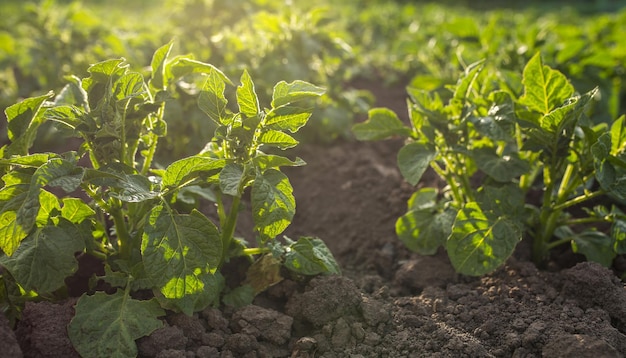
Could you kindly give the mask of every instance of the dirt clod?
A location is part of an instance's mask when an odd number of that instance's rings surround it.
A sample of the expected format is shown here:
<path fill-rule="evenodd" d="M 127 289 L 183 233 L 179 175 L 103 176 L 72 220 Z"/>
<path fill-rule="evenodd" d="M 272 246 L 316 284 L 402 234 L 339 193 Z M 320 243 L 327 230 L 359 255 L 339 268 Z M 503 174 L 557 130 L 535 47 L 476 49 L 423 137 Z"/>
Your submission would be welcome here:
<path fill-rule="evenodd" d="M 22 314 L 22 319 L 18 324 L 16 332 L 24 357 L 72 358 L 74 357 L 80 357 L 73 347 L 71 342 L 66 332 L 66 328 L 74 314 L 73 304 L 76 300 L 68 300 L 61 304 L 46 302 L 32 303 L 28 301 Z"/>
<path fill-rule="evenodd" d="M 2 349 L 0 349 L 0 358 L 19 358 L 23 357 L 22 352 L 17 340 L 14 332 L 9 325 L 8 319 L 2 314 L 0 314 L 0 342 L 2 342 Z"/>
<path fill-rule="evenodd" d="M 298 293 L 291 297 L 286 306 L 286 312 L 291 316 L 298 319 L 302 319 L 320 327 L 329 322 L 346 315 L 356 314 L 361 301 L 361 295 L 355 284 L 348 278 L 341 276 L 324 276 L 312 279 L 304 293 Z"/>

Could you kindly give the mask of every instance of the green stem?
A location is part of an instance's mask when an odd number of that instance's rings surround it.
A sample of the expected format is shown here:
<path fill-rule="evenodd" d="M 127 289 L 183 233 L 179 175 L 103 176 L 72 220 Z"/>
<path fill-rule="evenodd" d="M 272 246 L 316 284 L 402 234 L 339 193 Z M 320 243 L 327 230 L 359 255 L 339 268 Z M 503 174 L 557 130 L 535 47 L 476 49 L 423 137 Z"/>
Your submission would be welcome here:
<path fill-rule="evenodd" d="M 149 170 L 158 144 L 159 136 L 152 131 L 152 136 L 153 143 L 151 143 L 146 156 L 145 156 L 141 171 L 142 174 L 145 175 L 147 174 Z M 157 112 L 158 120 L 162 120 L 164 114 L 165 102 L 162 102 Z M 155 128 L 150 129 L 153 130 Z"/>
<path fill-rule="evenodd" d="M 223 196 L 221 192 L 222 191 L 215 191 L 216 199 L 217 210 L 218 218 L 220 223 L 225 223 L 227 218 L 223 202 Z"/>
<path fill-rule="evenodd" d="M 223 224 L 222 229 L 222 236 L 221 234 L 223 249 L 222 254 L 222 258 L 220 266 L 224 263 L 227 257 L 229 248 L 231 243 L 233 239 L 235 228 L 238 216 L 240 201 L 240 197 L 234 197 L 231 206 L 230 211 L 226 220 Z"/>
<path fill-rule="evenodd" d="M 270 252 L 270 249 L 268 248 L 245 248 L 247 249 L 243 249 L 243 253 L 250 256 L 253 255 L 258 255 Z"/>
<path fill-rule="evenodd" d="M 113 208 L 109 213 L 113 220 L 115 227 L 116 233 L 118 240 L 118 244 L 120 248 L 120 255 L 122 259 L 130 260 L 132 255 L 133 245 L 132 239 L 127 229 L 127 226 L 121 208 Z"/>
<path fill-rule="evenodd" d="M 587 217 L 585 218 L 581 218 L 571 219 L 566 221 L 565 224 L 570 225 L 575 225 L 593 223 L 610 222 L 609 218 L 603 217 Z"/>
<path fill-rule="evenodd" d="M 529 190 L 532 185 L 535 181 L 541 170 L 541 166 L 535 166 L 529 173 L 525 174 L 520 177 L 520 183 L 519 185 L 521 189 L 525 192 Z"/>
<path fill-rule="evenodd" d="M 605 190 L 598 190 L 598 191 L 590 193 L 586 193 L 570 200 L 560 203 L 556 205 L 552 208 L 554 210 L 561 211 L 567 208 L 581 203 L 591 199 L 605 194 Z"/>
<path fill-rule="evenodd" d="M 570 162 L 567 166 L 562 178 L 557 194 L 557 202 L 560 203 L 569 195 L 570 183 L 571 178 L 575 168 Z"/>
<path fill-rule="evenodd" d="M 543 202 L 539 219 L 540 230 L 538 235 L 533 238 L 533 261 L 537 264 L 541 263 L 547 255 L 548 249 L 547 245 L 556 228 L 557 222 L 561 212 L 553 208 L 552 193 L 554 189 L 554 183 L 552 180 L 554 172 L 552 171 L 554 166 L 544 167 L 544 179 L 545 187 L 543 195 Z"/>
<path fill-rule="evenodd" d="M 443 177 L 446 181 L 450 187 L 453 197 L 456 203 L 462 206 L 465 202 L 462 188 L 458 185 L 457 180 L 458 179 L 456 174 L 453 170 L 454 166 L 450 160 L 450 159 L 445 156 L 442 156 L 446 169 L 442 171 Z"/>
<path fill-rule="evenodd" d="M 554 241 L 547 244 L 546 245 L 547 250 L 549 250 L 566 243 L 570 242 L 572 240 L 569 236 L 568 238 L 565 238 Z"/>

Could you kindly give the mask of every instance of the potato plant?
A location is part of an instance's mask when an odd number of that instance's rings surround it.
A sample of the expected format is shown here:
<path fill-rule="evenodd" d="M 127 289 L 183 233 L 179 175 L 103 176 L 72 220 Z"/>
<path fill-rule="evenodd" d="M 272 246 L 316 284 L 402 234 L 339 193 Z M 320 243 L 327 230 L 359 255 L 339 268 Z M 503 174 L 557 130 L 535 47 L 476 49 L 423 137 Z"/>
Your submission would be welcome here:
<path fill-rule="evenodd" d="M 496 270 L 510 255 L 524 236 L 533 241 L 532 250 L 534 261 L 539 264 L 545 261 L 551 249 L 562 244 L 570 244 L 573 251 L 585 255 L 587 259 L 609 266 L 616 255 L 626 253 L 626 217 L 617 204 L 626 198 L 626 131 L 624 115 L 609 124 L 595 124 L 587 115 L 597 93 L 597 88 L 579 95 L 563 74 L 543 64 L 538 53 L 524 67 L 521 84 L 523 91 L 519 94 L 512 92 L 494 72 L 483 71 L 483 61 L 469 66 L 457 84 L 449 87 L 452 95 L 445 101 L 439 94 L 408 88 L 410 126 L 406 126 L 391 110 L 380 108 L 371 110 L 367 121 L 354 125 L 353 131 L 359 140 L 377 140 L 397 136 L 408 139 L 397 155 L 400 171 L 410 184 L 417 185 L 425 171 L 429 166 L 447 185 L 442 191 L 432 188 L 419 188 L 408 201 L 408 212 L 397 220 L 396 233 L 409 249 L 422 254 L 434 254 L 441 245 L 445 248 L 453 265 L 458 272 L 469 275 L 481 275 Z"/>
<path fill-rule="evenodd" d="M 105 275 L 98 278 L 112 287 L 113 294 L 98 291 L 91 295 L 84 294 L 76 305 L 76 314 L 67 330 L 77 351 L 84 357 L 135 356 L 137 351 L 134 341 L 163 325 L 159 318 L 168 309 L 189 314 L 218 303 L 245 304 L 261 291 L 281 280 L 280 269 L 282 265 L 298 275 L 338 273 L 339 269 L 330 252 L 319 238 L 307 237 L 281 242 L 276 239 L 289 225 L 295 212 L 295 199 L 288 179 L 279 168 L 306 164 L 302 160 L 266 153 L 268 148 L 284 150 L 299 144 L 291 135 L 305 125 L 311 114 L 312 102 L 324 93 L 323 89 L 302 81 L 276 83 L 269 108 L 261 107 L 252 80 L 245 70 L 232 92 L 233 82 L 212 65 L 196 61 L 186 55 L 169 59 L 172 43 L 158 49 L 152 58 L 150 79 L 146 81 L 141 73 L 130 71 L 125 59 L 113 59 L 90 65 L 87 78 L 72 77 L 70 83 L 56 96 L 51 93 L 27 99 L 6 109 L 10 143 L 0 148 L 2 183 L 0 194 L 0 261 L 3 285 L 0 294 L 4 310 L 28 299 L 62 299 L 66 278 L 77 270 L 77 255 L 88 254 L 99 258 L 105 263 Z M 167 126 L 163 118 L 172 85 L 189 76 L 204 76 L 204 84 L 198 91 L 198 106 L 218 128 L 200 153 L 177 160 L 165 167 L 160 167 L 154 157 L 159 139 L 167 135 Z M 46 121 L 56 122 L 60 135 L 78 137 L 79 149 L 60 153 L 29 153 L 38 129 Z M 245 209 L 241 198 L 249 192 L 258 245 L 252 247 L 234 234 L 239 214 Z M 222 270 L 234 257 L 245 257 L 251 263 L 246 280 L 238 288 L 227 290 Z M 213 199 L 217 213 L 215 221 L 194 207 L 200 197 Z M 151 289 L 155 297 L 146 301 L 133 298 L 132 292 Z M 235 98 L 236 108 L 230 108 L 227 96 Z"/>

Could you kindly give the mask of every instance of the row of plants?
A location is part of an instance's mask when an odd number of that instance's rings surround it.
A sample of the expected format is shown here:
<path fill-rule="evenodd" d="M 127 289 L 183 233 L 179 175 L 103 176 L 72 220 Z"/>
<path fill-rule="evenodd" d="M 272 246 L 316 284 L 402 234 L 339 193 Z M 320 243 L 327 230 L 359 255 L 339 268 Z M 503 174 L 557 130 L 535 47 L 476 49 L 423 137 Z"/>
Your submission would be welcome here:
<path fill-rule="evenodd" d="M 408 212 L 396 221 L 396 232 L 401 241 L 411 250 L 426 255 L 435 254 L 439 247 L 444 247 L 455 269 L 462 274 L 478 276 L 494 271 L 510 257 L 518 243 L 525 237 L 532 241 L 532 257 L 538 265 L 544 264 L 552 249 L 565 244 L 588 259 L 610 267 L 615 256 L 626 254 L 626 215 L 621 208 L 626 197 L 626 116 L 622 115 L 610 123 L 595 120 L 592 108 L 599 95 L 598 87 L 580 94 L 564 74 L 544 64 L 539 52 L 525 65 L 521 78 L 487 68 L 484 61 L 469 65 L 459 80 L 444 93 L 408 87 L 410 125 L 404 124 L 393 111 L 385 108 L 372 109 L 367 120 L 352 127 L 359 140 L 380 140 L 392 137 L 406 138 L 406 143 L 397 154 L 398 167 L 407 182 L 415 186 L 429 167 L 447 185 L 440 190 L 432 187 L 419 188 L 408 200 Z"/>
<path fill-rule="evenodd" d="M 280 167 L 305 165 L 302 160 L 283 157 L 279 152 L 296 146 L 298 142 L 292 135 L 306 125 L 316 101 L 326 90 L 303 81 L 279 82 L 273 87 L 271 101 L 266 108 L 259 101 L 251 76 L 244 69 L 237 86 L 218 68 L 185 56 L 171 56 L 171 43 L 158 49 L 152 59 L 150 80 L 130 69 L 125 59 L 113 59 L 90 65 L 87 78 L 74 77 L 59 93 L 28 98 L 6 109 L 10 144 L 0 147 L 0 251 L 0 309 L 15 320 L 27 300 L 59 300 L 67 297 L 66 279 L 76 273 L 79 256 L 88 255 L 101 259 L 106 273 L 93 281 L 105 287 L 80 296 L 68 332 L 75 349 L 84 357 L 136 357 L 135 340 L 162 326 L 165 309 L 191 314 L 212 305 L 242 306 L 287 275 L 294 279 L 309 275 L 339 273 L 339 268 L 323 241 L 315 237 L 277 238 L 289 225 L 295 213 L 295 200 L 289 180 Z M 202 78 L 202 86 L 197 89 L 196 104 L 217 129 L 199 153 L 179 159 L 164 167 L 155 165 L 154 157 L 160 139 L 170 135 L 164 117 L 170 94 L 182 81 L 192 88 Z M 77 149 L 63 152 L 30 152 L 39 130 L 47 121 L 56 124 L 58 136 L 79 138 Z M 239 214 L 249 210 L 254 221 L 255 243 L 235 235 Z M 229 263 L 247 269 L 246 277 L 228 283 L 222 271 Z M 214 214 L 199 211 L 202 202 L 214 203 Z M 154 298 L 139 300 L 133 294 L 150 289 Z"/>
<path fill-rule="evenodd" d="M 350 87 L 352 79 L 363 77 L 386 83 L 410 81 L 411 87 L 445 92 L 445 86 L 454 84 L 458 72 L 479 59 L 487 59 L 485 65 L 506 73 L 510 77 L 520 74 L 524 66 L 534 53 L 541 52 L 545 62 L 564 73 L 580 90 L 587 91 L 599 85 L 602 96 L 600 102 L 594 102 L 595 119 L 607 123 L 624 111 L 626 48 L 619 37 L 626 29 L 626 13 L 580 15 L 572 8 L 541 12 L 530 8 L 523 12 L 496 8 L 486 11 L 474 11 L 461 7 L 393 1 L 363 2 L 269 2 L 261 0 L 235 3 L 221 0 L 194 0 L 153 2 L 112 12 L 109 17 L 95 16 L 111 10 L 95 2 L 57 2 L 53 0 L 44 0 L 10 8 L 11 1 L 1 4 L 17 14 L 0 26 L 1 47 L 0 54 L 2 93 L 0 99 L 3 108 L 21 98 L 44 94 L 50 88 L 60 90 L 64 83 L 64 77 L 104 58 L 122 56 L 132 63 L 147 63 L 154 49 L 176 36 L 180 53 L 192 53 L 197 60 L 214 64 L 231 76 L 235 76 L 245 68 L 257 81 L 262 101 L 270 99 L 272 85 L 280 80 L 304 80 L 324 86 L 328 90 L 317 103 L 318 108 L 306 130 L 298 136 L 306 140 L 327 141 L 342 137 L 351 138 L 350 126 L 371 107 L 373 100 L 368 93 Z M 164 140 L 158 156 L 168 161 L 201 149 L 204 138 L 213 132 L 214 127 L 201 120 L 202 114 L 193 104 L 194 93 L 181 87 L 164 117 L 181 139 L 174 141 Z"/>

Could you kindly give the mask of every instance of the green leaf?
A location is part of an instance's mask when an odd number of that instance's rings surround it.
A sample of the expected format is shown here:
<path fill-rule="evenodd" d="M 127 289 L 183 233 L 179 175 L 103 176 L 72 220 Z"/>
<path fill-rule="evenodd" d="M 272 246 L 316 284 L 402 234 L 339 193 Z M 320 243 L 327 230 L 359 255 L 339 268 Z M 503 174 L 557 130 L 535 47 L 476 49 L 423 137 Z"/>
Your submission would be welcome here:
<path fill-rule="evenodd" d="M 75 253 L 83 251 L 85 247 L 84 239 L 78 228 L 68 221 L 61 219 L 58 226 L 45 226 L 36 230 L 27 237 L 11 257 L 6 256 L 0 257 L 0 262 L 27 291 L 33 290 L 41 294 L 53 292 L 65 285 L 65 278 L 72 275 L 79 267 L 75 257 Z"/>
<path fill-rule="evenodd" d="M 25 167 L 37 168 L 46 163 L 52 159 L 56 158 L 60 158 L 58 154 L 52 153 L 38 153 L 22 156 L 18 156 L 6 159 L 0 159 L 0 163 L 4 164 L 17 165 Z"/>
<path fill-rule="evenodd" d="M 302 159 L 298 157 L 293 161 L 285 157 L 274 155 L 260 154 L 253 158 L 254 165 L 259 168 L 263 172 L 269 169 L 276 169 L 285 166 L 295 167 L 296 166 L 302 166 L 306 164 Z"/>
<path fill-rule="evenodd" d="M 598 90 L 599 89 L 595 88 L 581 96 L 572 97 L 568 99 L 567 103 L 562 106 L 557 108 L 546 115 L 540 118 L 540 125 L 542 129 L 560 136 L 564 131 L 566 135 L 570 135 L 573 130 L 573 127 L 576 125 Z"/>
<path fill-rule="evenodd" d="M 613 147 L 611 141 L 611 133 L 606 132 L 599 137 L 597 142 L 592 145 L 591 152 L 594 158 L 595 176 L 602 188 L 608 192 L 622 199 L 626 199 L 626 165 L 620 160 L 610 154 Z"/>
<path fill-rule="evenodd" d="M 293 189 L 287 177 L 279 171 L 274 169 L 269 169 L 265 173 L 258 175 L 252 186 L 251 197 L 253 216 L 256 232 L 257 230 L 263 239 L 270 239 L 274 238 L 285 230 L 291 222 L 295 213 L 295 199 L 293 195 Z"/>
<path fill-rule="evenodd" d="M 4 187 L 0 191 L 0 249 L 7 255 L 11 256 L 17 249 L 21 242 L 28 235 L 28 231 L 24 230 L 24 227 L 18 223 L 17 216 L 17 211 L 23 206 L 28 194 L 29 184 L 17 184 Z"/>
<path fill-rule="evenodd" d="M 276 84 L 273 91 L 272 102 L 272 108 L 276 108 L 305 99 L 319 97 L 325 93 L 325 89 L 313 85 L 304 81 L 297 80 L 287 84 L 285 81 L 281 81 Z"/>
<path fill-rule="evenodd" d="M 125 105 L 129 99 L 139 96 L 147 92 L 147 91 L 144 87 L 144 79 L 142 75 L 138 73 L 133 72 L 123 74 L 114 84 L 113 93 L 115 100 L 120 101 Z"/>
<path fill-rule="evenodd" d="M 65 105 L 63 106 L 56 106 L 47 110 L 44 115 L 45 119 L 57 122 L 62 124 L 72 129 L 72 130 L 76 130 L 83 122 L 86 114 L 84 110 L 78 107 L 71 105 Z"/>
<path fill-rule="evenodd" d="M 62 217 L 66 219 L 75 224 L 79 224 L 84 220 L 88 218 L 93 217 L 96 213 L 92 208 L 80 199 L 76 198 L 63 198 L 62 201 L 63 205 L 61 211 Z"/>
<path fill-rule="evenodd" d="M 11 256 L 18 248 L 21 242 L 27 237 L 29 232 L 25 230 L 23 226 L 18 223 L 17 216 L 17 212 L 12 210 L 10 211 L 6 211 L 0 212 L 0 248 L 6 255 Z"/>
<path fill-rule="evenodd" d="M 168 66 L 171 73 L 175 79 L 191 74 L 197 73 L 214 75 L 221 79 L 224 82 L 230 85 L 233 85 L 232 81 L 221 71 L 216 67 L 210 64 L 194 60 L 190 58 L 184 57 L 179 57 L 172 61 Z"/>
<path fill-rule="evenodd" d="M 572 246 L 573 252 L 583 254 L 588 261 L 596 262 L 606 267 L 611 267 L 614 257 L 615 259 L 616 254 L 614 250 L 614 240 L 609 236 L 601 232 L 589 230 L 584 231 L 584 232 L 576 234 L 572 237 Z"/>
<path fill-rule="evenodd" d="M 412 185 L 417 185 L 425 171 L 429 167 L 430 163 L 436 156 L 437 152 L 424 143 L 414 142 L 406 145 L 399 150 L 397 160 L 400 171 L 405 179 Z"/>
<path fill-rule="evenodd" d="M 39 200 L 40 206 L 39 211 L 37 215 L 36 222 L 37 226 L 45 226 L 52 217 L 57 215 L 61 208 L 59 200 L 55 195 L 45 190 L 40 190 L 39 195 Z"/>
<path fill-rule="evenodd" d="M 615 156 L 622 154 L 626 151 L 626 128 L 625 124 L 626 120 L 626 115 L 622 115 L 612 123 L 610 131 L 611 135 L 611 149 L 610 153 Z"/>
<path fill-rule="evenodd" d="M 619 218 L 614 221 L 611 230 L 611 235 L 614 240 L 613 248 L 615 253 L 619 255 L 626 254 L 626 222 L 623 218 Z"/>
<path fill-rule="evenodd" d="M 277 147 L 281 149 L 286 149 L 294 147 L 299 143 L 296 139 L 289 135 L 285 133 L 279 131 L 273 130 L 268 131 L 264 132 L 259 136 L 258 141 L 260 144 L 264 144 Z"/>
<path fill-rule="evenodd" d="M 168 166 L 165 171 L 162 178 L 162 187 L 167 188 L 184 186 L 187 182 L 191 181 L 202 173 L 208 174 L 212 174 L 225 166 L 225 160 L 206 157 L 204 156 L 192 156 L 176 161 Z"/>
<path fill-rule="evenodd" d="M 210 71 L 207 76 L 207 79 L 198 97 L 198 107 L 213 120 L 216 124 L 227 124 L 228 115 L 226 106 L 228 102 L 224 95 L 225 87 L 225 80 L 215 71 Z"/>
<path fill-rule="evenodd" d="M 478 168 L 490 177 L 499 182 L 509 182 L 530 171 L 530 165 L 525 161 L 518 157 L 517 153 L 509 153 L 511 154 L 501 156 L 497 154 L 494 148 L 484 146 L 476 148 L 473 150 L 472 154 Z"/>
<path fill-rule="evenodd" d="M 213 223 L 202 214 L 194 210 L 191 215 L 179 214 L 166 210 L 161 206 L 157 206 L 151 210 L 148 222 L 145 227 L 142 242 L 142 252 L 145 268 L 160 293 L 180 310 L 189 315 L 212 301 L 219 292 L 215 292 L 215 280 L 213 273 L 221 262 L 222 250 L 222 243 L 219 232 Z"/>
<path fill-rule="evenodd" d="M 290 106 L 283 106 L 272 110 L 268 113 L 265 119 L 265 126 L 269 129 L 284 131 L 288 131 L 292 133 L 296 132 L 307 123 L 312 113 L 313 112 L 309 109 Z"/>
<path fill-rule="evenodd" d="M 83 89 L 82 84 L 82 80 L 76 76 L 72 75 L 65 78 L 70 82 L 64 86 L 60 93 L 55 97 L 54 102 L 54 107 L 67 105 L 70 106 L 76 106 L 85 110 L 89 108 L 88 100 L 88 96 L 87 92 Z"/>
<path fill-rule="evenodd" d="M 235 163 L 228 163 L 222 170 L 219 175 L 219 179 L 220 189 L 222 193 L 233 196 L 240 197 L 242 193 L 240 192 L 241 184 L 244 172 L 244 168 L 240 165 Z"/>
<path fill-rule="evenodd" d="M 305 275 L 330 274 L 340 274 L 340 269 L 331 252 L 321 239 L 313 237 L 301 237 L 296 242 L 289 245 L 285 257 L 285 267 L 294 272 Z"/>
<path fill-rule="evenodd" d="M 458 212 L 449 238 L 446 247 L 451 261 L 457 272 L 467 275 L 479 276 L 493 271 L 507 260 L 522 237 L 521 232 L 513 222 L 505 217 L 492 217 L 487 215 L 476 202 L 469 202 Z"/>
<path fill-rule="evenodd" d="M 14 155 L 27 155 L 29 149 L 32 145 L 36 137 L 37 131 L 39 127 L 45 120 L 43 114 L 42 107 L 45 101 L 52 97 L 54 93 L 50 92 L 44 95 L 36 97 L 28 98 L 19 103 L 12 105 L 5 109 L 5 114 L 8 122 L 7 129 L 8 138 L 12 141 L 5 150 L 5 156 Z"/>
<path fill-rule="evenodd" d="M 422 255 L 432 255 L 436 253 L 438 248 L 446 243 L 447 238 L 450 236 L 452 225 L 454 221 L 456 213 L 454 210 L 435 211 L 432 209 L 417 209 L 410 210 L 396 221 L 395 227 L 397 236 L 409 250 L 416 252 Z"/>
<path fill-rule="evenodd" d="M 39 167 L 32 176 L 28 192 L 17 212 L 17 225 L 21 226 L 23 232 L 29 233 L 35 223 L 40 207 L 39 197 L 41 189 L 47 185 L 60 187 L 67 192 L 71 192 L 77 189 L 81 182 L 83 175 L 83 171 L 72 162 L 59 158 L 55 158 Z"/>
<path fill-rule="evenodd" d="M 114 82 L 127 71 L 129 66 L 123 58 L 121 59 L 111 59 L 103 61 L 90 65 L 87 71 L 90 73 L 89 81 L 84 81 L 85 89 L 89 90 L 94 83 L 108 83 L 109 81 Z"/>
<path fill-rule="evenodd" d="M 499 183 L 494 183 L 490 185 L 483 185 L 476 196 L 478 203 L 483 210 L 494 213 L 499 216 L 503 216 L 514 219 L 524 220 L 527 213 L 525 210 L 525 197 L 526 193 L 522 190 L 516 182 L 508 182 L 503 184 Z"/>
<path fill-rule="evenodd" d="M 464 74 L 456 85 L 454 93 L 454 99 L 464 101 L 469 98 L 474 82 L 482 70 L 484 66 L 484 59 L 475 63 L 469 65 L 465 70 Z"/>
<path fill-rule="evenodd" d="M 110 192 L 110 195 L 124 202 L 141 202 L 153 199 L 157 197 L 159 193 L 152 190 L 152 184 L 146 176 L 134 174 L 132 175 L 122 174 L 117 182 L 111 186 L 121 190 L 117 192 Z"/>
<path fill-rule="evenodd" d="M 437 206 L 437 202 L 438 190 L 432 187 L 425 187 L 419 189 L 413 193 L 407 202 L 408 210 L 417 210 L 432 209 Z"/>
<path fill-rule="evenodd" d="M 116 357 L 115 358 L 136 357 L 138 352 L 135 340 L 148 335 L 157 329 L 162 327 L 163 323 L 157 317 L 165 315 L 165 311 L 159 307 L 155 299 L 141 301 L 133 299 L 122 291 L 118 290 L 115 294 L 109 295 L 102 292 L 97 292 L 91 296 L 84 296 L 79 299 L 75 307 L 75 315 L 68 327 L 68 333 L 74 347 L 81 356 L 85 358 Z"/>
<path fill-rule="evenodd" d="M 255 291 L 253 287 L 249 285 L 243 285 L 235 288 L 223 296 L 222 301 L 224 305 L 229 306 L 234 308 L 238 308 L 246 306 L 252 304 L 254 299 L 256 295 Z"/>
<path fill-rule="evenodd" d="M 150 86 L 158 90 L 165 90 L 168 85 L 168 79 L 165 75 L 165 67 L 167 59 L 170 53 L 173 46 L 173 42 L 169 42 L 168 44 L 164 45 L 155 51 L 152 58 L 151 65 L 152 73 L 152 77 L 150 81 Z"/>
<path fill-rule="evenodd" d="M 524 93 L 519 101 L 533 110 L 543 114 L 547 114 L 559 106 L 574 93 L 574 89 L 567 79 L 562 73 L 547 66 L 543 65 L 540 53 L 536 53 L 533 57 L 527 64 L 523 72 L 523 77 Z"/>
<path fill-rule="evenodd" d="M 358 140 L 371 141 L 385 139 L 394 136 L 408 137 L 411 133 L 410 129 L 404 125 L 394 112 L 386 108 L 373 108 L 368 113 L 368 119 L 364 122 L 355 124 L 352 128 L 352 130 Z"/>
<path fill-rule="evenodd" d="M 241 113 L 248 117 L 253 117 L 259 114 L 260 110 L 258 100 L 252 80 L 247 71 L 245 69 L 241 77 L 241 85 L 237 89 L 237 100 L 239 107 Z"/>

